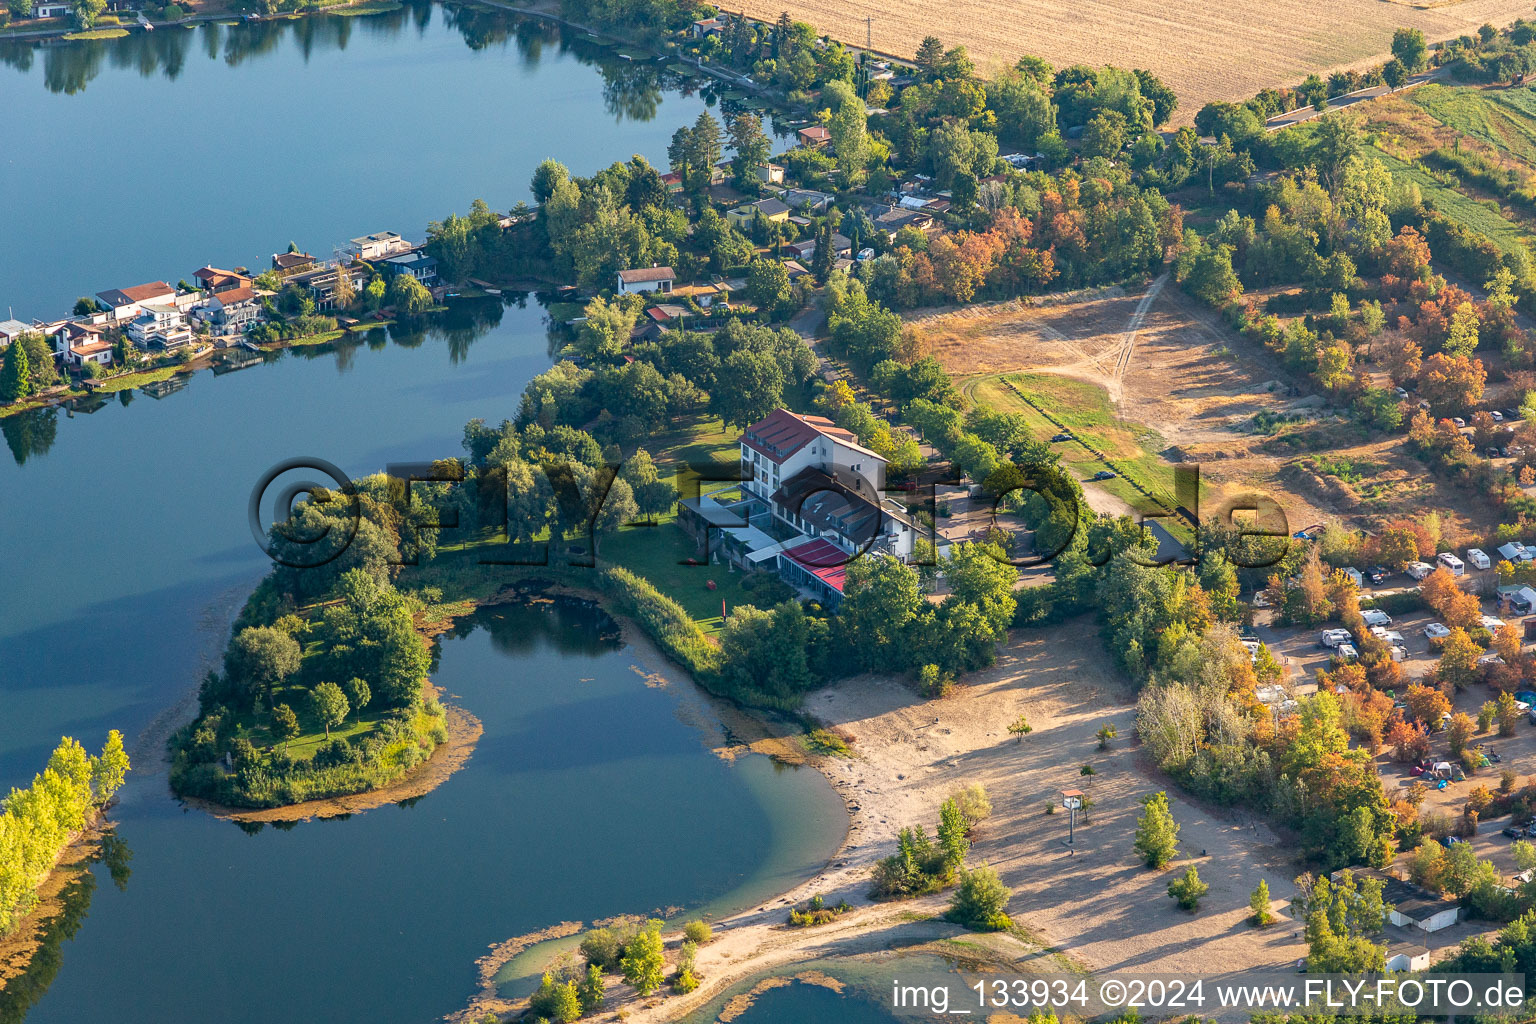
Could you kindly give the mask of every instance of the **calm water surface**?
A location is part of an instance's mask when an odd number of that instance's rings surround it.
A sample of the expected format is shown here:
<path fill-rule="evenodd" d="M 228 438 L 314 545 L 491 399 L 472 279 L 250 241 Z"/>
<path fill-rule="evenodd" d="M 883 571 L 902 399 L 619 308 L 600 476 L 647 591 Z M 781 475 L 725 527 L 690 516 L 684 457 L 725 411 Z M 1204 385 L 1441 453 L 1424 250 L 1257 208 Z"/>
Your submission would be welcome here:
<path fill-rule="evenodd" d="M 614 640 L 611 621 L 588 609 L 543 605 L 497 609 L 443 644 L 434 678 L 486 724 L 484 740 L 464 770 L 414 805 L 251 834 L 177 805 L 144 745 L 115 816 L 131 858 L 115 886 L 105 863 L 73 901 L 69 925 L 30 977 L 0 993 L 0 1022 L 75 1024 L 109 1010 L 119 1024 L 210 1019 L 230 1024 L 426 1022 L 458 1007 L 474 989 L 473 961 L 492 943 L 556 923 L 673 906 L 742 907 L 817 869 L 837 848 L 846 823 L 839 800 L 818 773 L 778 769 L 759 756 L 724 764 L 678 713 L 679 689 L 646 687 L 634 654 Z M 427 330 L 381 329 L 359 345 L 294 352 L 223 377 L 204 372 L 161 400 L 138 392 L 92 405 L 0 419 L 0 789 L 28 781 L 63 733 L 96 747 L 112 726 L 139 737 L 189 693 L 226 636 L 228 618 L 266 568 L 245 524 L 247 492 L 265 468 L 293 454 L 323 456 L 354 476 L 397 462 L 457 455 L 464 421 L 510 415 L 523 382 L 549 362 L 543 310 L 486 301 L 459 305 L 445 323 Z"/>
<path fill-rule="evenodd" d="M 639 152 L 661 167 L 671 133 L 716 100 L 654 62 L 623 60 L 581 34 L 499 12 L 440 6 L 416 0 L 397 12 L 360 17 L 319 17 L 252 24 L 165 28 L 116 40 L 0 48 L 0 320 L 10 306 L 22 319 L 63 316 L 77 296 L 163 278 L 173 283 L 205 264 L 262 268 L 291 241 L 318 255 L 353 237 L 385 229 L 424 239 L 427 224 L 480 198 L 500 210 L 530 198 L 527 185 L 538 162 L 554 156 L 582 175 Z"/>

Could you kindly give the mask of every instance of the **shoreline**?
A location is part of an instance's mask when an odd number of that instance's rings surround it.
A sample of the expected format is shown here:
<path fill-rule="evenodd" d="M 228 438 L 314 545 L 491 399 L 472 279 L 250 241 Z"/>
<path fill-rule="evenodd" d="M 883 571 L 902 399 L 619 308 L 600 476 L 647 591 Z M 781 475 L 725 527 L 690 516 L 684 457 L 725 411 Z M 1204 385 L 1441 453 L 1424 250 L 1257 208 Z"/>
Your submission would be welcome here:
<path fill-rule="evenodd" d="M 436 746 L 426 761 L 400 778 L 380 788 L 271 808 L 239 808 L 222 805 L 200 798 L 171 793 L 173 797 L 187 807 L 218 819 L 240 823 L 289 823 L 343 817 L 422 797 L 441 786 L 471 758 L 483 733 L 483 726 L 478 718 L 456 705 L 444 704 L 448 740 Z"/>
<path fill-rule="evenodd" d="M 91 862 L 99 853 L 104 839 L 115 827 L 103 808 L 62 850 L 43 881 L 36 886 L 37 903 L 8 935 L 0 936 L 0 992 L 4 991 L 10 982 L 25 975 L 37 953 L 44 947 L 48 930 L 64 911 L 63 895 L 80 872 L 89 872 Z"/>

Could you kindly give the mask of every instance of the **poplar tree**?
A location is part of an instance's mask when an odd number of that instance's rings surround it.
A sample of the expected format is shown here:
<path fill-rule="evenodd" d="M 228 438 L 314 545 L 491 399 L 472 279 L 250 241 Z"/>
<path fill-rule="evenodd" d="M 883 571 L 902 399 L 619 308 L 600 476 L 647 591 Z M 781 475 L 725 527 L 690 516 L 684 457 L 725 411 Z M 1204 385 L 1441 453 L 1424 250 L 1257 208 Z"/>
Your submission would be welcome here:
<path fill-rule="evenodd" d="M 1139 819 L 1134 846 L 1149 868 L 1159 869 L 1167 865 L 1177 853 L 1177 840 L 1179 829 L 1171 814 L 1165 792 L 1157 792 L 1143 799 L 1144 810 Z"/>

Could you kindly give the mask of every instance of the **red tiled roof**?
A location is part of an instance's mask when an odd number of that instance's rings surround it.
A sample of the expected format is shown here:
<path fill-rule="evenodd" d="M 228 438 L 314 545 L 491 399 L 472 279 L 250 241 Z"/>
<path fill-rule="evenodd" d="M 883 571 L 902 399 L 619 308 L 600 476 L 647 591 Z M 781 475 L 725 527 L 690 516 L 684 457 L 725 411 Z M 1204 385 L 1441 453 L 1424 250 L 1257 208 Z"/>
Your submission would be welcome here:
<path fill-rule="evenodd" d="M 882 457 L 860 445 L 854 433 L 838 426 L 824 416 L 802 416 L 781 408 L 775 410 L 763 420 L 747 428 L 741 437 L 742 442 L 776 464 L 781 463 L 820 434 L 885 461 Z"/>
<path fill-rule="evenodd" d="M 257 295 L 252 287 L 241 287 L 216 293 L 212 297 L 218 299 L 223 305 L 227 306 L 253 300 Z"/>
<path fill-rule="evenodd" d="M 799 130 L 798 135 L 808 140 L 822 141 L 830 139 L 830 132 L 826 127 L 819 125 L 815 125 Z"/>
<path fill-rule="evenodd" d="M 846 565 L 852 557 L 825 539 L 819 538 L 783 552 L 792 560 L 840 594 L 843 592 L 846 574 Z"/>
<path fill-rule="evenodd" d="M 98 296 L 114 307 L 147 300 L 175 293 L 175 289 L 170 285 L 162 281 L 158 281 L 129 288 L 98 293 Z"/>

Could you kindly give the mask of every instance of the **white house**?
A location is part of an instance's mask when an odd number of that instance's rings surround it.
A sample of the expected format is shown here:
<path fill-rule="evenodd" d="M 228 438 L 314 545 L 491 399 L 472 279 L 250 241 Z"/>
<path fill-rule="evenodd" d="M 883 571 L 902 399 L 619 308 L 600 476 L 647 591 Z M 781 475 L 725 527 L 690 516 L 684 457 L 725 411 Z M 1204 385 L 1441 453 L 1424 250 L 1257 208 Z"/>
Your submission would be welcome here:
<path fill-rule="evenodd" d="M 617 273 L 616 291 L 620 294 L 651 291 L 669 293 L 673 290 L 675 275 L 672 267 L 653 266 L 649 268 L 639 268 L 622 270 Z"/>
<path fill-rule="evenodd" d="M 746 429 L 740 440 L 743 488 L 766 500 L 785 482 L 805 469 L 817 469 L 844 482 L 855 492 L 877 503 L 882 499 L 885 482 L 886 459 L 860 444 L 852 432 L 838 427 L 825 417 L 796 414 L 781 408 Z"/>
<path fill-rule="evenodd" d="M 116 321 L 131 320 L 139 317 L 145 304 L 169 306 L 174 305 L 177 293 L 174 287 L 161 280 L 124 289 L 115 289 L 97 293 L 97 297 L 109 310 L 111 319 Z"/>
<path fill-rule="evenodd" d="M 67 320 L 40 328 L 51 341 L 56 357 L 67 366 L 82 366 L 90 362 L 100 366 L 109 366 L 113 363 L 112 345 L 106 340 L 104 328 L 82 320 Z"/>
<path fill-rule="evenodd" d="M 72 9 L 70 4 L 58 2 L 54 0 L 42 0 L 42 2 L 36 2 L 33 6 L 33 17 L 43 19 L 61 18 L 69 16 Z"/>
<path fill-rule="evenodd" d="M 251 287 L 241 287 L 214 294 L 203 300 L 194 311 L 194 316 L 211 325 L 214 333 L 223 335 L 242 334 L 248 326 L 259 318 L 261 313 L 260 294 Z"/>
<path fill-rule="evenodd" d="M 379 260 L 408 251 L 413 247 L 396 232 L 381 232 L 351 239 L 341 251 L 362 260 L 367 261 Z"/>
<path fill-rule="evenodd" d="M 145 303 L 139 316 L 128 324 L 125 332 L 130 340 L 140 348 L 158 347 L 165 349 L 173 349 L 189 344 L 192 339 L 192 332 L 188 329 L 183 311 L 174 304 L 159 304 Z"/>

